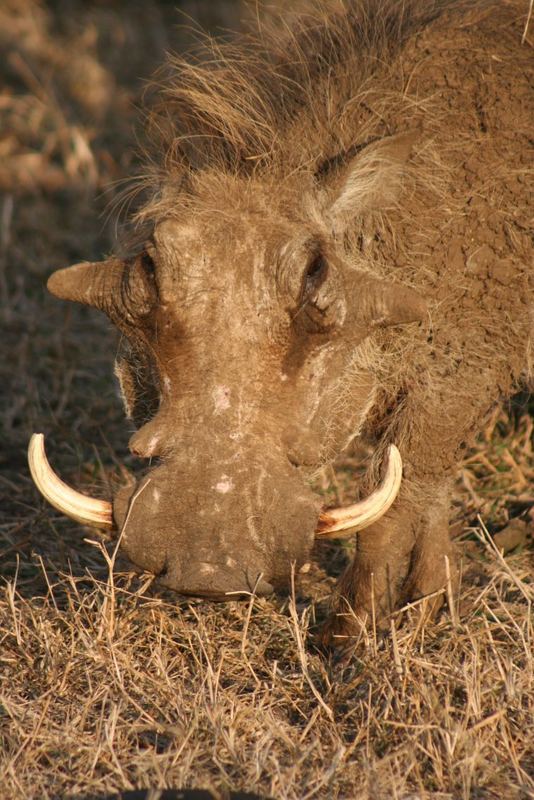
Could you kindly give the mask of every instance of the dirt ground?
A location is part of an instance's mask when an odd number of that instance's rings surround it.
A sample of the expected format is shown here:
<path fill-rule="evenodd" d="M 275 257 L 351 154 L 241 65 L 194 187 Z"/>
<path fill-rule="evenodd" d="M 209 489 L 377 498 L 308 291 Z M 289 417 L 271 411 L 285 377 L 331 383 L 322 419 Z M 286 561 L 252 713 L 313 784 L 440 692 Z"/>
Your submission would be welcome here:
<path fill-rule="evenodd" d="M 27 472 L 26 447 L 32 431 L 46 432 L 51 462 L 69 483 L 104 496 L 120 477 L 120 464 L 136 469 L 126 445 L 130 432 L 111 376 L 117 337 L 99 313 L 59 302 L 46 294 L 45 280 L 54 268 L 101 256 L 113 248 L 118 218 L 107 210 L 134 168 L 145 83 L 168 49 L 183 49 L 193 36 L 183 25 L 236 28 L 251 11 L 237 2 L 127 0 L 0 0 L 0 316 L 1 320 L 0 403 L 0 798 L 98 797 L 133 788 L 208 787 L 218 798 L 237 788 L 279 799 L 380 798 L 534 798 L 533 528 L 534 478 L 532 400 L 521 394 L 508 409 L 497 409 L 458 474 L 451 532 L 461 549 L 463 579 L 459 595 L 448 598 L 453 611 L 426 625 L 417 606 L 399 611 L 387 638 L 379 638 L 372 624 L 352 655 L 323 654 L 313 644 L 317 624 L 324 618 L 332 586 L 350 555 L 350 545 L 321 543 L 310 572 L 289 597 L 219 605 L 185 600 L 151 588 L 151 577 L 110 571 L 111 545 L 57 514 L 39 498 Z M 348 456 L 319 479 L 319 487 L 331 500 L 346 501 L 358 476 L 358 459 Z"/>

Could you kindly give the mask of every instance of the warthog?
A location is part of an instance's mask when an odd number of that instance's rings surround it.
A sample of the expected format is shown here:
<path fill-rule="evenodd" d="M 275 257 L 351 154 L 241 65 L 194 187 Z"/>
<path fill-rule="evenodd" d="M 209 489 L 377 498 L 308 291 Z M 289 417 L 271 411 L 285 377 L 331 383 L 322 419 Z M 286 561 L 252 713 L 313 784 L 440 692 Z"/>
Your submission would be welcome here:
<path fill-rule="evenodd" d="M 129 447 L 140 458 L 157 460 L 138 484 L 119 491 L 111 503 L 89 499 L 65 487 L 48 468 L 41 439 L 35 437 L 29 455 L 38 486 L 54 505 L 79 521 L 116 527 L 122 549 L 137 567 L 157 574 L 163 584 L 182 593 L 220 599 L 248 593 L 268 594 L 308 561 L 314 537 L 357 535 L 354 560 L 340 580 L 324 639 L 349 635 L 372 608 L 383 620 L 399 603 L 438 592 L 456 572 L 448 530 L 451 482 L 459 459 L 497 399 L 513 392 L 527 373 L 532 332 L 532 245 L 527 219 L 534 133 L 532 46 L 522 42 L 528 3 L 428 0 L 356 0 L 336 9 L 212 48 L 204 60 L 171 58 L 147 137 L 154 147 L 141 183 L 147 194 L 136 216 L 146 244 L 100 263 L 82 263 L 53 273 L 47 286 L 54 295 L 102 309 L 121 331 L 123 343 L 116 366 L 127 412 L 138 426 Z M 357 504 L 326 511 L 309 485 L 315 472 L 363 435 L 376 449 Z"/>

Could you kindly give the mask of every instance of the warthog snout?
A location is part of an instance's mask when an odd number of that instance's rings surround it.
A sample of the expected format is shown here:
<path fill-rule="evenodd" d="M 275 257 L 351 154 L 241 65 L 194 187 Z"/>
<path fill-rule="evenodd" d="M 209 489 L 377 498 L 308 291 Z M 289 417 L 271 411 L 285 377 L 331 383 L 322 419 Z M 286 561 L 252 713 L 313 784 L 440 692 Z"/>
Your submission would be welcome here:
<path fill-rule="evenodd" d="M 184 457 L 172 458 L 152 470 L 134 487 L 122 489 L 114 499 L 113 512 L 120 537 L 122 550 L 138 568 L 155 573 L 163 585 L 186 594 L 222 599 L 241 594 L 269 595 L 277 587 L 288 585 L 292 563 L 297 569 L 304 563 L 312 546 L 321 503 L 305 485 L 294 467 L 249 454 L 236 452 L 230 463 L 219 464 L 213 454 L 207 452 L 192 463 Z"/>

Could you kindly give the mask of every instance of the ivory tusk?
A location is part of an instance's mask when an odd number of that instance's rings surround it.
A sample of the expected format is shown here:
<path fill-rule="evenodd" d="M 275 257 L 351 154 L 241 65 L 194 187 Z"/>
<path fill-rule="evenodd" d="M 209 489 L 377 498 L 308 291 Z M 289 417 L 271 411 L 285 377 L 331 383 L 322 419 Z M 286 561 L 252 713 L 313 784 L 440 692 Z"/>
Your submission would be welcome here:
<path fill-rule="evenodd" d="M 402 460 L 398 448 L 392 443 L 388 451 L 386 472 L 378 488 L 366 499 L 352 505 L 345 507 L 325 509 L 321 512 L 316 532 L 316 538 L 342 538 L 347 537 L 370 526 L 384 515 L 391 506 L 398 494 L 402 479 Z"/>
<path fill-rule="evenodd" d="M 37 433 L 32 435 L 28 448 L 28 461 L 31 474 L 36 486 L 47 501 L 58 510 L 77 522 L 95 527 L 110 529 L 114 527 L 111 503 L 89 497 L 76 491 L 63 482 L 52 469 L 46 457 L 43 434 Z"/>

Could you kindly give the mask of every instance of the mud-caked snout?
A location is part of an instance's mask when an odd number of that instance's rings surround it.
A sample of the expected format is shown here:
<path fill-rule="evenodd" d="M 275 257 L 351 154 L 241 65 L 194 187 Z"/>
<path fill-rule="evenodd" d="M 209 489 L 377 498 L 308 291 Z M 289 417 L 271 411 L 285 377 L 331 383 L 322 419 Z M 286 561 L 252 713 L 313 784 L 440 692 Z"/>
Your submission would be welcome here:
<path fill-rule="evenodd" d="M 237 454 L 231 461 L 222 465 L 205 456 L 194 461 L 188 458 L 170 459 L 154 469 L 136 486 L 119 492 L 114 503 L 114 516 L 120 531 L 120 548 L 137 568 L 155 573 L 163 585 L 184 594 L 223 599 L 252 593 L 268 595 L 276 588 L 287 587 L 293 569 L 298 569 L 307 559 L 312 546 L 321 505 L 295 467 L 281 457 L 266 460 L 256 456 L 247 457 Z"/>

